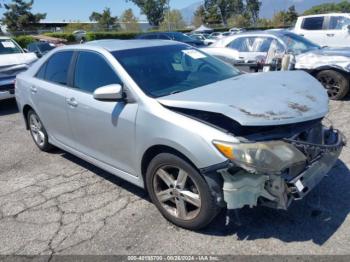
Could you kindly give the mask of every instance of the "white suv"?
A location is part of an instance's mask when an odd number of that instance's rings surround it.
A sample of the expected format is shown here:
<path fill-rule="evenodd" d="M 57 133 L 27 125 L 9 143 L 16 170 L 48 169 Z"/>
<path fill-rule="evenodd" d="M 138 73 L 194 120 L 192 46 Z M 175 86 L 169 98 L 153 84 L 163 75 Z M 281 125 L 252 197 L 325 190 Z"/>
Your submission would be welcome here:
<path fill-rule="evenodd" d="M 305 16 L 299 17 L 296 24 L 294 31 L 295 33 L 305 37 L 310 40 L 322 46 L 337 47 L 350 47 L 350 14 L 344 13 L 331 13 L 329 14 L 324 14 Z"/>

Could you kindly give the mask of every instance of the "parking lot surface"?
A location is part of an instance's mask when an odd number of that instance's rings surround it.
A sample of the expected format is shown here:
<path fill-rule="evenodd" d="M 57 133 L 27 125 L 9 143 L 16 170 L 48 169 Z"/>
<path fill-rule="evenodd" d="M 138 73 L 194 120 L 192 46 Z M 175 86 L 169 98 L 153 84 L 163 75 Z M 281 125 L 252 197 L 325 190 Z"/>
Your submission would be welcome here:
<path fill-rule="evenodd" d="M 33 255 L 40 254 L 105 254 L 163 254 L 200 255 L 277 254 L 350 254 L 350 147 L 345 148 L 337 164 L 319 186 L 302 201 L 293 203 L 289 211 L 281 211 L 265 208 L 243 209 L 240 213 L 240 221 L 236 220 L 225 226 L 226 221 L 224 212 L 205 230 L 193 232 L 175 227 L 165 220 L 150 202 L 144 191 L 105 172 L 69 154 L 57 149 L 50 153 L 42 153 L 36 148 L 24 126 L 14 101 L 2 101 L 0 108 L 0 255 L 17 254 Z M 350 139 L 350 100 L 342 102 L 331 102 L 331 112 L 328 117 L 335 127 L 340 129 Z"/>

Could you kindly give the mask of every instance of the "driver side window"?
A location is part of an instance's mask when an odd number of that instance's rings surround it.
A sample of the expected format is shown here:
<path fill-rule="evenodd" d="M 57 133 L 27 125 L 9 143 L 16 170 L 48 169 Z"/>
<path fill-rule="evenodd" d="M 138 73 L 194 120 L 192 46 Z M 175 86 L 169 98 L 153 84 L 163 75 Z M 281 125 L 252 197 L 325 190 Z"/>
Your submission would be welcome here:
<path fill-rule="evenodd" d="M 92 52 L 80 52 L 77 59 L 75 71 L 74 82 L 74 87 L 78 89 L 86 92 L 93 93 L 97 88 L 112 84 L 123 84 L 119 78 L 116 73 L 102 56 L 96 53 Z"/>

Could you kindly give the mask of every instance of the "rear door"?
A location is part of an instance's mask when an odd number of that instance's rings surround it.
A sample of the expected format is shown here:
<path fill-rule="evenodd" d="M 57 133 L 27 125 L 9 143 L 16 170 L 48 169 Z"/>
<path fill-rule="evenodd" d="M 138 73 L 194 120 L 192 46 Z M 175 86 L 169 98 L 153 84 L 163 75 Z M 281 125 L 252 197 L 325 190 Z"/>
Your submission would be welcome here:
<path fill-rule="evenodd" d="M 76 59 L 73 81 L 73 87 L 67 94 L 67 105 L 69 120 L 75 141 L 74 148 L 86 155 L 130 174 L 135 174 L 133 161 L 135 154 L 135 141 L 134 137 L 135 133 L 135 120 L 138 107 L 138 103 L 112 102 L 98 101 L 93 98 L 93 92 L 100 87 L 112 84 L 123 84 L 114 69 L 105 58 L 101 54 L 91 51 L 80 51 Z"/>
<path fill-rule="evenodd" d="M 321 46 L 322 46 L 326 45 L 325 41 L 326 37 L 326 31 L 324 30 L 326 25 L 326 21 L 325 16 L 321 15 L 320 16 L 306 17 L 305 17 L 301 23 L 301 27 L 299 31 L 299 35 L 303 36 L 313 42 Z"/>
<path fill-rule="evenodd" d="M 68 89 L 67 85 L 68 81 L 68 74 L 72 65 L 71 64 L 73 55 L 73 51 L 60 51 L 51 56 L 45 64 L 43 64 L 34 78 L 30 86 L 31 98 L 34 103 L 36 112 L 44 124 L 50 136 L 59 142 L 68 145 L 72 144 L 72 133 L 69 126 L 66 108 L 66 97 Z"/>
<path fill-rule="evenodd" d="M 332 47 L 349 47 L 350 45 L 350 31 L 348 27 L 350 24 L 350 17 L 347 17 L 343 15 L 333 15 L 331 16 L 327 16 L 326 22 L 325 35 L 325 40 L 324 45 Z"/>

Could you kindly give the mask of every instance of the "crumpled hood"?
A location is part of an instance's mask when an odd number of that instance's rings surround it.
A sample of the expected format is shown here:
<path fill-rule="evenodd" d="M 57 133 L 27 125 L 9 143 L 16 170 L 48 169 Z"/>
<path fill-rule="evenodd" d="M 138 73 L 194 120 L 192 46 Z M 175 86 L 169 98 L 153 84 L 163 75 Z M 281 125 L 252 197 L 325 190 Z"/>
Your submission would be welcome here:
<path fill-rule="evenodd" d="M 301 54 L 296 57 L 296 69 L 314 69 L 325 66 L 329 66 L 337 68 L 350 72 L 350 48 L 324 48 L 320 49 L 311 51 Z"/>
<path fill-rule="evenodd" d="M 38 59 L 36 55 L 33 53 L 19 53 L 17 54 L 10 54 L 0 55 L 0 71 L 5 68 L 18 65 L 26 64 L 30 64 Z"/>
<path fill-rule="evenodd" d="M 328 97 L 326 91 L 318 81 L 305 72 L 297 72 L 274 72 L 251 74 L 245 74 L 198 88 L 164 97 L 158 98 L 158 101 L 165 106 L 172 107 L 205 111 L 224 114 L 244 126 L 257 126 L 278 125 L 296 123 L 321 118 L 325 116 L 328 112 Z"/>

